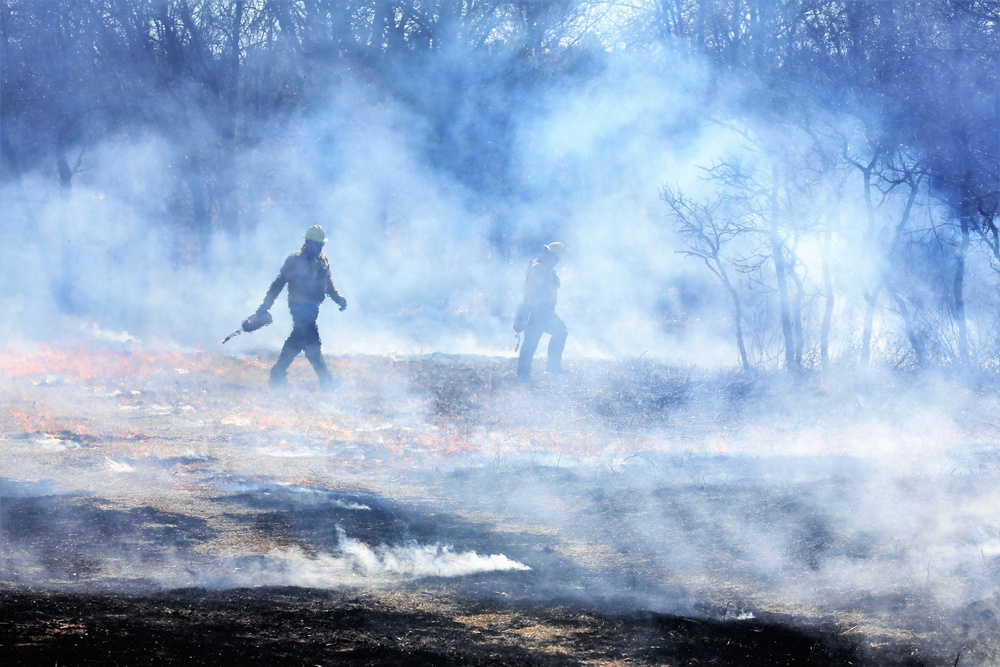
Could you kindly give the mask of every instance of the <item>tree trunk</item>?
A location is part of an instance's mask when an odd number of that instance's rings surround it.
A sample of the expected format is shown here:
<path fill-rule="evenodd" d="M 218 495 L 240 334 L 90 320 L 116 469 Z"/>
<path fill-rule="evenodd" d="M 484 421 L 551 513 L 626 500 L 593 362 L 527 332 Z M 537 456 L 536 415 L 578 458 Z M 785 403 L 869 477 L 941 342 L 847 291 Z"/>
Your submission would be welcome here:
<path fill-rule="evenodd" d="M 879 155 L 879 151 L 875 151 L 870 162 L 864 167 L 859 167 L 863 176 L 863 193 L 866 209 L 866 229 L 864 239 L 864 251 L 869 252 L 873 249 L 875 242 L 875 209 L 872 197 L 871 175 Z M 861 364 L 866 366 L 870 364 L 871 356 L 871 344 L 875 307 L 884 281 L 880 274 L 874 289 L 870 291 L 865 287 L 862 291 L 866 302 L 864 325 L 862 335 L 861 358 Z"/>
<path fill-rule="evenodd" d="M 829 253 L 831 241 L 831 232 L 828 227 L 824 236 L 824 241 L 821 258 L 821 264 L 825 304 L 820 333 L 820 345 L 821 367 L 825 370 L 829 368 L 829 343 L 834 305 L 834 296 L 829 258 Z"/>
<path fill-rule="evenodd" d="M 244 5 L 243 0 L 237 0 L 233 7 L 233 18 L 231 26 L 228 60 L 227 84 L 224 88 L 226 97 L 225 102 L 226 112 L 221 133 L 222 137 L 222 167 L 219 174 L 219 210 L 221 226 L 230 241 L 238 241 L 241 230 L 238 172 L 238 150 L 241 108 L 240 63 L 240 42 Z"/>
<path fill-rule="evenodd" d="M 871 347 L 874 313 L 877 301 L 882 286 L 880 282 L 871 292 L 866 287 L 862 291 L 866 305 L 861 344 L 860 361 L 861 365 L 869 365 L 871 357 Z"/>
<path fill-rule="evenodd" d="M 397 6 L 397 0 L 377 0 L 376 4 L 371 36 L 371 46 L 377 52 L 384 53 L 397 53 L 401 51 L 404 44 L 402 32 L 396 22 Z"/>
<path fill-rule="evenodd" d="M 73 171 L 69 164 L 67 154 L 67 133 L 61 129 L 57 134 L 55 144 L 57 171 L 59 178 L 60 192 L 62 196 L 67 197 L 72 188 L 72 183 Z"/>
<path fill-rule="evenodd" d="M 967 206 L 963 201 L 960 217 L 961 240 L 956 258 L 955 273 L 953 284 L 953 293 L 955 313 L 955 319 L 958 330 L 958 349 L 959 363 L 963 366 L 969 366 L 969 347 L 967 321 L 965 312 L 964 291 L 965 265 L 970 242 L 970 227 Z M 966 189 L 963 183 L 963 200 L 967 196 Z"/>
<path fill-rule="evenodd" d="M 786 272 L 795 286 L 795 293 L 790 302 L 791 310 L 790 316 L 794 343 L 794 360 L 797 367 L 802 367 L 804 343 L 804 334 L 802 322 L 802 306 L 805 296 L 805 287 L 795 268 L 797 260 L 794 250 L 789 250 L 791 260 L 786 267 Z"/>
<path fill-rule="evenodd" d="M 717 254 L 713 258 L 716 263 L 717 270 L 725 288 L 730 296 L 733 306 L 733 310 L 735 334 L 742 371 L 750 371 L 750 364 L 745 345 L 743 326 L 743 318 L 741 301 L 738 293 L 732 285 L 728 277 L 728 273 Z"/>
<path fill-rule="evenodd" d="M 913 350 L 918 368 L 925 365 L 926 357 L 922 343 L 917 333 L 917 329 L 903 295 L 895 287 L 887 276 L 883 281 L 890 296 L 897 305 L 904 322 L 904 329 Z M 894 255 L 901 242 L 903 231 L 907 224 L 918 193 L 918 184 L 913 179 L 912 173 L 907 170 L 905 176 L 910 188 L 900 219 L 895 228 L 890 248 L 890 256 Z"/>
<path fill-rule="evenodd" d="M 191 224 L 198 238 L 197 254 L 203 268 L 209 268 L 209 259 L 211 252 L 212 233 L 207 190 L 205 183 L 201 161 L 197 156 L 192 156 L 187 160 L 185 180 L 191 204 Z M 179 265 L 188 260 L 179 251 L 175 258 L 175 262 Z"/>
<path fill-rule="evenodd" d="M 785 358 L 786 368 L 791 369 L 797 368 L 795 357 L 795 341 L 791 318 L 791 310 L 784 255 L 784 245 L 779 235 L 778 222 L 778 204 L 777 185 L 772 188 L 770 199 L 770 216 L 769 237 L 774 265 L 779 296 L 781 325 L 785 350 Z M 776 169 L 773 177 L 777 180 Z"/>
<path fill-rule="evenodd" d="M 917 366 L 922 368 L 925 364 L 925 354 L 922 343 L 918 335 L 911 315 L 904 299 L 898 293 L 892 292 L 891 296 L 899 309 L 904 322 L 904 327 L 906 334 L 914 353 Z"/>
<path fill-rule="evenodd" d="M 795 342 L 791 318 L 791 307 L 782 244 L 772 222 L 771 239 L 771 246 L 772 256 L 775 266 L 776 278 L 779 296 L 781 326 L 785 350 L 785 359 L 786 367 L 791 369 L 796 367 L 795 354 Z"/>

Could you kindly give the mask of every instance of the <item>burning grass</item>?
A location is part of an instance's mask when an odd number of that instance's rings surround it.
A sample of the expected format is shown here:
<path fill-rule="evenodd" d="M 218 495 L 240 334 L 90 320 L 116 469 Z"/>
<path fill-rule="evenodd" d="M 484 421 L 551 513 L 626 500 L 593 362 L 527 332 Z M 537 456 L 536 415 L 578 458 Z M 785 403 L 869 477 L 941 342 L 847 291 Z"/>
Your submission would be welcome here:
<path fill-rule="evenodd" d="M 1000 526 L 994 517 L 1000 471 L 995 394 L 989 387 L 903 376 L 730 377 L 701 375 L 644 360 L 569 363 L 573 374 L 523 386 L 512 381 L 513 359 L 439 355 L 331 358 L 341 383 L 335 392 L 320 392 L 305 362 L 292 365 L 290 390 L 276 394 L 265 387 L 269 355 L 218 356 L 194 351 L 143 349 L 122 343 L 6 349 L 0 355 L 0 447 L 0 533 L 5 549 L 0 556 L 0 646 L 26 664 L 43 655 L 51 662 L 79 649 L 77 664 L 124 661 L 245 663 L 247 657 L 355 664 L 666 664 L 935 664 L 988 664 L 999 656 Z M 142 643 L 111 637 L 151 637 Z"/>

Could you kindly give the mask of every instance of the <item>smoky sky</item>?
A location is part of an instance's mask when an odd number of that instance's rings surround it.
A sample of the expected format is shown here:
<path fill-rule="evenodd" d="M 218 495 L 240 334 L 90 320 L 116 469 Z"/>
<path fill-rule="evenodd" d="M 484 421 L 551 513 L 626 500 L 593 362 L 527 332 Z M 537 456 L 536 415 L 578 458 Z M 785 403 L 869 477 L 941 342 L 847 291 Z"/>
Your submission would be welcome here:
<path fill-rule="evenodd" d="M 812 172 L 815 136 L 752 109 L 753 87 L 733 74 L 723 76 L 691 55 L 602 53 L 602 65 L 586 76 L 557 77 L 516 96 L 491 102 L 506 105 L 513 193 L 486 193 L 433 158 L 444 138 L 472 155 L 496 151 L 488 124 L 478 117 L 489 105 L 465 103 L 467 91 L 502 73 L 495 64 L 446 62 L 444 54 L 410 64 L 394 88 L 381 86 L 349 68 L 327 77 L 317 102 L 278 121 L 237 155 L 238 198 L 252 210 L 255 225 L 235 236 L 215 232 L 205 257 L 197 258 L 197 230 L 186 231 L 170 182 L 192 166 L 184 144 L 154 127 L 79 147 L 81 167 L 70 191 L 61 191 L 51 170 L 36 170 L 3 187 L 4 216 L 19 223 L 7 227 L 3 255 L 5 334 L 50 337 L 96 329 L 210 349 L 258 306 L 285 256 L 299 247 L 304 229 L 317 222 L 326 228 L 334 282 L 350 303 L 344 314 L 329 304 L 321 309 L 320 326 L 328 352 L 397 352 L 504 353 L 515 345 L 509 319 L 520 296 L 525 267 L 546 242 L 562 240 L 570 250 L 561 265 L 560 312 L 570 328 L 566 357 L 626 358 L 645 355 L 705 369 L 737 366 L 730 298 L 700 259 L 689 257 L 660 194 L 668 186 L 699 202 L 719 203 L 727 193 L 706 171 L 722 162 L 739 165 L 765 182 L 776 173 L 810 183 L 782 205 L 788 243 L 797 250 L 806 331 L 815 331 L 822 316 L 827 278 L 835 299 L 831 343 L 834 355 L 852 353 L 864 312 L 864 294 L 884 271 L 884 247 L 904 204 L 903 194 L 893 191 L 881 198 L 873 220 L 864 209 L 862 178 L 851 167 Z M 727 242 L 723 259 L 754 270 L 735 277 L 756 339 L 749 341 L 756 363 L 774 364 L 777 323 L 773 278 L 759 237 L 747 234 Z M 989 288 L 992 278 L 985 257 L 974 255 L 967 262 L 972 335 L 984 336 L 993 325 Z M 874 118 L 832 114 L 815 109 L 815 126 L 861 162 L 869 156 L 862 128 Z M 945 275 L 954 241 L 947 209 L 923 191 L 914 210 L 913 226 L 932 231 Z M 225 350 L 277 349 L 290 324 L 282 296 L 273 310 L 276 325 L 230 342 Z M 876 314 L 875 330 L 887 350 L 902 340 L 897 314 L 885 307 Z M 412 101 L 419 92 L 452 115 L 442 129 Z M 68 318 L 50 289 L 54 276 L 65 276 L 75 305 Z M 216 142 L 217 126 L 192 122 L 197 142 Z M 912 284 L 947 277 L 900 275 Z M 764 225 L 748 208 L 732 214 Z"/>
<path fill-rule="evenodd" d="M 692 111 L 693 93 L 681 82 L 665 85 L 656 75 L 622 61 L 600 78 L 574 89 L 555 85 L 515 115 L 514 160 L 524 189 L 516 199 L 485 198 L 425 159 L 429 128 L 405 105 L 374 92 L 368 83 L 345 76 L 330 91 L 323 104 L 299 115 L 238 158 L 242 173 L 257 196 L 257 227 L 236 241 L 216 235 L 208 265 L 175 263 L 165 174 L 184 168 L 184 157 L 170 138 L 152 133 L 142 141 L 106 142 L 87 151 L 82 159 L 91 167 L 80 173 L 70 194 L 60 194 L 49 173 L 33 173 L 24 178 L 23 195 L 9 187 L 5 197 L 35 221 L 7 250 L 8 327 L 37 332 L 76 326 L 75 320 L 58 324 L 45 273 L 69 271 L 83 310 L 77 314 L 82 323 L 204 347 L 214 344 L 257 307 L 286 255 L 299 247 L 304 229 L 315 222 L 325 226 L 334 280 L 351 305 L 344 315 L 324 307 L 320 322 L 333 351 L 498 351 L 513 344 L 508 318 L 519 298 L 525 268 L 544 243 L 561 239 L 571 250 L 563 265 L 562 308 L 574 325 L 569 354 L 617 355 L 632 349 L 667 349 L 667 339 L 654 322 L 677 281 L 697 272 L 674 254 L 674 242 L 657 196 L 660 183 L 679 174 L 699 136 L 669 126 Z M 289 320 L 281 298 L 274 310 L 278 325 L 234 342 L 231 347 L 278 345 Z M 500 222 L 510 228 L 507 252 L 490 245 L 490 232 Z"/>

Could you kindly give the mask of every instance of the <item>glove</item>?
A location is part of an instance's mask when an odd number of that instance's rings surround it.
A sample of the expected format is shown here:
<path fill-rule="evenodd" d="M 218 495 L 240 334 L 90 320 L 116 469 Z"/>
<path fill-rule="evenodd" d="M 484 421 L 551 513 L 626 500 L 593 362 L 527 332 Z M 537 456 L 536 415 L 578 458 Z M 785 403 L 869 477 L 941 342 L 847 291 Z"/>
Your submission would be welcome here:
<path fill-rule="evenodd" d="M 348 301 L 344 300 L 339 303 L 339 311 L 344 311 L 347 307 L 347 302 Z"/>

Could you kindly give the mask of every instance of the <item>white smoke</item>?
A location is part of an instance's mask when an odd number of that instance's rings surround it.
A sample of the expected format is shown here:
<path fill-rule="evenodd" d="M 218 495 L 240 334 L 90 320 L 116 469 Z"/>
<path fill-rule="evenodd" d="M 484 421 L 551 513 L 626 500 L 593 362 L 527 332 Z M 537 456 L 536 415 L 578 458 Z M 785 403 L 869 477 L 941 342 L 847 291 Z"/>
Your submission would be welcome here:
<path fill-rule="evenodd" d="M 528 571 L 531 567 L 510 559 L 502 554 L 480 555 L 474 551 L 456 552 L 449 546 L 437 544 L 423 545 L 415 542 L 404 546 L 379 545 L 373 549 L 362 542 L 349 537 L 338 526 L 338 534 L 342 553 L 356 571 L 372 575 L 393 575 L 407 577 L 458 577 L 487 572 L 516 571 Z"/>
<path fill-rule="evenodd" d="M 530 571 L 531 567 L 500 554 L 481 555 L 474 551 L 457 551 L 450 545 L 419 543 L 415 541 L 397 545 L 382 544 L 372 547 L 357 539 L 349 537 L 338 525 L 339 550 L 335 553 L 308 554 L 296 546 L 271 550 L 263 559 L 252 562 L 245 561 L 233 567 L 228 574 L 210 576 L 212 587 L 248 585 L 258 586 L 287 585 L 321 588 L 344 586 L 389 586 L 402 581 L 431 577 L 454 578 L 493 572 Z"/>

